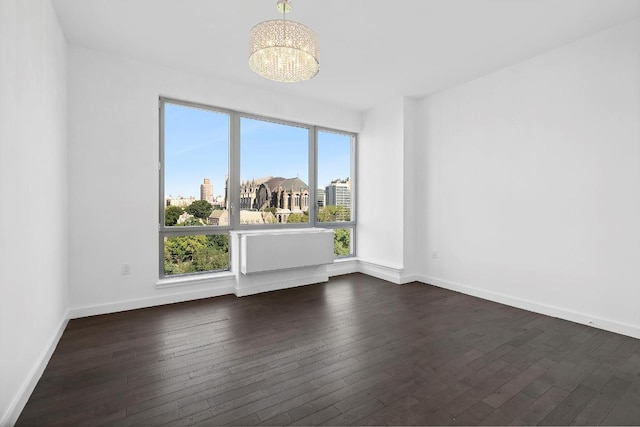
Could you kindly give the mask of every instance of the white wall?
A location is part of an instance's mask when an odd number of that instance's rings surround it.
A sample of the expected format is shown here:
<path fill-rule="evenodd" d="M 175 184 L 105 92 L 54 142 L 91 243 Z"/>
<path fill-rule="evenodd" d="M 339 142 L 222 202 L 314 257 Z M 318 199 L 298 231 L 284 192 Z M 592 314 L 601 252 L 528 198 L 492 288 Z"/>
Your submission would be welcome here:
<path fill-rule="evenodd" d="M 359 137 L 358 154 L 358 220 L 357 249 L 361 272 L 397 283 L 403 283 L 420 279 L 420 264 L 424 257 L 424 243 L 421 237 L 425 231 L 424 202 L 423 198 L 424 188 L 423 178 L 425 169 L 424 159 L 425 145 L 418 142 L 421 105 L 417 99 L 401 97 L 390 99 L 364 114 L 363 129 Z"/>
<path fill-rule="evenodd" d="M 425 281 L 610 329 L 640 337 L 640 219 L 640 22 L 636 20 L 420 101 L 418 144 L 426 144 L 424 182 L 426 255 L 438 250 L 438 260 L 425 255 L 423 272 Z"/>
<path fill-rule="evenodd" d="M 364 262 L 400 270 L 404 269 L 403 250 L 403 225 L 404 213 L 403 198 L 404 136 L 404 98 L 398 96 L 365 113 L 362 130 L 359 136 L 357 164 L 358 181 L 357 206 L 357 248 L 358 258 Z"/>
<path fill-rule="evenodd" d="M 223 281 L 197 283 L 184 287 L 155 289 L 158 278 L 158 153 L 159 147 L 158 96 L 165 96 L 263 115 L 356 132 L 360 130 L 361 114 L 335 106 L 292 98 L 144 63 L 79 47 L 70 47 L 69 64 L 70 146 L 69 150 L 70 210 L 70 304 L 73 316 L 77 316 L 232 292 L 236 286 L 232 276 Z M 122 263 L 130 263 L 131 275 L 121 275 Z"/>
<path fill-rule="evenodd" d="M 425 208 L 423 176 L 426 170 L 426 165 L 424 161 L 426 147 L 424 143 L 419 140 L 420 116 L 419 112 L 420 104 L 416 99 L 404 98 L 404 123 L 403 194 L 404 199 L 403 231 L 404 247 L 403 245 L 404 278 L 400 281 L 405 282 L 419 279 L 422 261 L 426 256 L 425 240 L 421 237 L 425 234 L 426 220 L 424 213 Z"/>
<path fill-rule="evenodd" d="M 0 8 L 0 425 L 12 424 L 25 404 L 66 322 L 67 295 L 67 164 L 66 43 L 49 0 L 1 0 Z"/>

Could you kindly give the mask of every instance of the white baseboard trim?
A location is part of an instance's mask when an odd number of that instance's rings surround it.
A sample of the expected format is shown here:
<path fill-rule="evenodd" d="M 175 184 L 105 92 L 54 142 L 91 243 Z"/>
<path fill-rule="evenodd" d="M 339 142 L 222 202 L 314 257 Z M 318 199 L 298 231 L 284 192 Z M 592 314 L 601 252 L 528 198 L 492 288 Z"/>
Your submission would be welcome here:
<path fill-rule="evenodd" d="M 414 282 L 422 282 L 422 276 L 417 274 L 405 274 L 401 276 L 401 284 L 406 284 Z"/>
<path fill-rule="evenodd" d="M 301 286 L 324 282 L 328 282 L 329 278 L 325 273 L 320 275 L 316 275 L 298 278 L 290 280 L 280 281 L 252 286 L 245 286 L 240 288 L 236 287 L 234 291 L 235 295 L 239 297 L 247 296 L 270 291 L 285 289 Z"/>
<path fill-rule="evenodd" d="M 234 294 L 235 288 L 234 282 L 226 282 L 204 290 L 188 291 L 165 295 L 161 295 L 145 298 L 122 301 L 112 303 L 80 307 L 71 309 L 69 315 L 71 319 L 118 312 L 163 305 L 219 296 L 224 295 Z"/>
<path fill-rule="evenodd" d="M 327 272 L 330 278 L 332 277 L 349 274 L 360 272 L 359 260 L 352 258 L 341 260 L 334 261 L 334 263 L 327 265 Z"/>
<path fill-rule="evenodd" d="M 406 283 L 403 278 L 404 274 L 404 269 L 385 266 L 366 261 L 359 260 L 359 272 L 371 276 L 397 284 L 402 284 Z"/>
<path fill-rule="evenodd" d="M 10 405 L 0 419 L 0 426 L 13 426 L 17 421 L 20 414 L 24 408 L 43 373 L 69 321 L 69 312 L 67 311 L 63 316 L 54 334 L 50 340 L 47 346 L 41 354 L 25 379 L 22 386 L 20 387 Z"/>
<path fill-rule="evenodd" d="M 558 318 L 628 336 L 640 339 L 640 327 L 633 325 L 593 316 L 588 314 L 541 303 L 499 293 L 489 291 L 466 285 L 428 276 L 420 276 L 419 282 L 440 287 L 491 301 Z"/>

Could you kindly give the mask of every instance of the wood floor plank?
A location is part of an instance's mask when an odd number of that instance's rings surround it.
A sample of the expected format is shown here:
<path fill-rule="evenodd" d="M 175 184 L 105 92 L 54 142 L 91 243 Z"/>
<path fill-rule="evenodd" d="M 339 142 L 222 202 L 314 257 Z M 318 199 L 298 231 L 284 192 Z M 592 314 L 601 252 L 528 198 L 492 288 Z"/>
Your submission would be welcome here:
<path fill-rule="evenodd" d="M 571 422 L 595 396 L 597 392 L 586 386 L 580 385 L 575 389 L 544 418 L 541 420 L 541 424 L 546 425 L 569 425 Z"/>
<path fill-rule="evenodd" d="M 351 425 L 355 423 L 359 420 L 366 417 L 384 407 L 385 405 L 376 399 L 371 399 L 358 406 L 352 407 L 343 412 L 339 415 L 323 422 L 322 425 L 336 426 L 337 425 Z"/>
<path fill-rule="evenodd" d="M 552 386 L 525 409 L 523 410 L 511 420 L 510 425 L 537 425 L 569 395 L 569 392 L 561 388 Z"/>
<path fill-rule="evenodd" d="M 496 409 L 497 409 L 507 401 L 519 393 L 524 388 L 537 378 L 544 373 L 546 368 L 555 363 L 545 359 L 541 363 L 531 366 L 518 374 L 513 378 L 483 398 L 482 402 Z"/>
<path fill-rule="evenodd" d="M 620 401 L 631 384 L 631 382 L 614 376 L 603 388 L 601 392 L 593 398 L 571 422 L 572 425 L 601 424 L 608 415 L 613 407 Z"/>
<path fill-rule="evenodd" d="M 107 426 L 146 425 L 390 425 L 575 424 L 640 424 L 640 340 L 626 337 L 415 282 L 400 287 L 359 273 L 332 278 L 326 283 L 239 298 L 227 296 L 71 320 L 19 419 L 16 426 L 67 425 Z"/>
<path fill-rule="evenodd" d="M 495 409 L 487 405 L 482 402 L 478 402 L 464 411 L 459 415 L 452 418 L 452 425 L 468 426 L 469 425 L 479 425 L 481 421 L 487 418 Z"/>
<path fill-rule="evenodd" d="M 637 404 L 640 402 L 640 382 L 636 377 L 632 382 L 631 386 L 624 392 L 623 396 L 619 399 L 603 421 L 602 425 L 640 425 L 640 405 Z M 631 378 L 624 378 L 627 380 L 631 380 Z"/>
<path fill-rule="evenodd" d="M 525 393 L 520 392 L 515 394 L 514 394 L 497 408 L 494 412 L 484 419 L 480 421 L 480 424 L 499 425 L 509 425 L 511 421 L 530 406 L 536 399 Z"/>

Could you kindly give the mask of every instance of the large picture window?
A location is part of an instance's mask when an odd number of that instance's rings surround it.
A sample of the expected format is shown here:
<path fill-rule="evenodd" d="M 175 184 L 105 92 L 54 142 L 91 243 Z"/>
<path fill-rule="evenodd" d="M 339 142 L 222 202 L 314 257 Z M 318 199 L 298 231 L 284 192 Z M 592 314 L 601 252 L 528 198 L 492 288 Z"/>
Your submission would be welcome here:
<path fill-rule="evenodd" d="M 161 265 L 160 277 L 229 270 L 231 265 L 229 245 L 229 231 L 234 229 L 289 228 L 314 226 L 334 229 L 336 258 L 355 255 L 355 134 L 268 118 L 176 100 L 160 98 L 160 202 L 159 229 Z"/>

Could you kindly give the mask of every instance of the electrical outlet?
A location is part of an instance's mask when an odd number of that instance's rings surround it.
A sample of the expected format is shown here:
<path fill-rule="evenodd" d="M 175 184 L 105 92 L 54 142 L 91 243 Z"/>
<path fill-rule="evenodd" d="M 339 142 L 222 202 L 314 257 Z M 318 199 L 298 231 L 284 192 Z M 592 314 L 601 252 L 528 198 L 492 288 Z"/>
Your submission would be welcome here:
<path fill-rule="evenodd" d="M 130 274 L 130 265 L 127 263 L 123 264 L 122 263 L 121 272 L 122 275 L 126 275 Z"/>
<path fill-rule="evenodd" d="M 433 260 L 434 259 L 437 259 L 438 257 L 438 253 L 437 251 L 433 251 L 431 256 Z"/>

